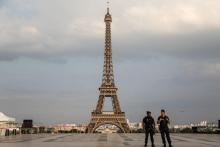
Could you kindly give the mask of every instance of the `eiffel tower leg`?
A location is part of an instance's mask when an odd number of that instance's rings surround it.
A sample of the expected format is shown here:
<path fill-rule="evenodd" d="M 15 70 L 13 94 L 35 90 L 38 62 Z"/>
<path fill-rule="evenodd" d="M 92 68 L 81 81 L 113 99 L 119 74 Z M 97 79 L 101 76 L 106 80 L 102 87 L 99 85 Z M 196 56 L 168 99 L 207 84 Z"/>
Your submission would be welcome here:
<path fill-rule="evenodd" d="M 112 103 L 114 112 L 116 113 L 120 113 L 121 111 L 120 105 L 118 99 L 117 95 L 114 95 L 112 98 Z"/>
<path fill-rule="evenodd" d="M 96 113 L 101 113 L 103 109 L 104 101 L 104 96 L 102 95 L 100 95 L 99 98 L 96 109 L 96 111 L 95 109 Z"/>

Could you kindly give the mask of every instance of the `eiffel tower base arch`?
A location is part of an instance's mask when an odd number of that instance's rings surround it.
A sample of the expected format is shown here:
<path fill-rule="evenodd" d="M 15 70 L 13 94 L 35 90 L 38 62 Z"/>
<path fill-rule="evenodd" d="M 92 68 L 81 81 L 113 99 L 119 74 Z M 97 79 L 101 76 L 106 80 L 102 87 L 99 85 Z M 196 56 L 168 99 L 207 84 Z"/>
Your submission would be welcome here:
<path fill-rule="evenodd" d="M 87 128 L 87 133 L 95 133 L 96 129 L 100 126 L 107 124 L 115 125 L 116 126 L 120 129 L 122 133 L 130 133 L 130 130 L 125 117 L 125 115 L 122 111 L 120 114 L 115 114 L 112 112 L 104 112 L 101 114 L 97 114 L 94 112 L 92 112 L 92 117 L 90 122 Z"/>

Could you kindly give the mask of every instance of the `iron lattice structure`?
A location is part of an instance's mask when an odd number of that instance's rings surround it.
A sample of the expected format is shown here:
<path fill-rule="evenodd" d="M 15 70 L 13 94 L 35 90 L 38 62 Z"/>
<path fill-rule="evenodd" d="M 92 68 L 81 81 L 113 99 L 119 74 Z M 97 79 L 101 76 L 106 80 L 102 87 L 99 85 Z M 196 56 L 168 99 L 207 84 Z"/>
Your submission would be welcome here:
<path fill-rule="evenodd" d="M 124 133 L 129 133 L 130 131 L 128 124 L 126 120 L 125 113 L 121 111 L 121 110 L 117 94 L 117 88 L 115 85 L 113 70 L 112 53 L 111 32 L 111 26 L 112 18 L 110 13 L 109 12 L 109 8 L 107 8 L 107 13 L 105 16 L 104 21 L 106 25 L 105 40 L 104 62 L 102 81 L 101 87 L 99 89 L 100 92 L 99 97 L 96 108 L 92 113 L 91 115 L 91 119 L 87 129 L 88 134 L 89 133 L 94 133 L 97 128 L 105 124 L 111 124 L 116 126 Z M 113 111 L 114 112 L 103 112 L 104 101 L 106 97 L 110 97 L 112 101 Z"/>

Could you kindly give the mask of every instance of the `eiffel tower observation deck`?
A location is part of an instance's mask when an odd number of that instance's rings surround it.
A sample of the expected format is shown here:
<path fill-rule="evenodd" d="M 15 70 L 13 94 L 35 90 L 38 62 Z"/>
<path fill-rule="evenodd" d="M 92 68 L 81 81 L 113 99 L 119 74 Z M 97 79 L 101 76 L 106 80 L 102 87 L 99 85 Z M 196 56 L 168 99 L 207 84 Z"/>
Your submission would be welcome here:
<path fill-rule="evenodd" d="M 117 91 L 118 89 L 115 84 L 114 77 L 113 69 L 112 54 L 112 46 L 111 33 L 111 29 L 112 17 L 110 13 L 109 7 L 107 7 L 107 12 L 105 16 L 104 21 L 106 26 L 105 31 L 105 43 L 104 58 L 104 62 L 102 79 L 102 83 L 99 89 L 100 92 L 96 108 L 92 113 L 91 120 L 88 126 L 87 131 L 89 133 L 94 133 L 98 127 L 108 124 L 117 126 L 120 130 L 121 132 L 126 133 L 130 132 L 130 130 L 125 117 L 125 113 L 121 111 L 119 100 L 117 95 Z M 112 102 L 113 110 L 112 112 L 104 112 L 103 109 L 105 98 L 111 98 Z"/>

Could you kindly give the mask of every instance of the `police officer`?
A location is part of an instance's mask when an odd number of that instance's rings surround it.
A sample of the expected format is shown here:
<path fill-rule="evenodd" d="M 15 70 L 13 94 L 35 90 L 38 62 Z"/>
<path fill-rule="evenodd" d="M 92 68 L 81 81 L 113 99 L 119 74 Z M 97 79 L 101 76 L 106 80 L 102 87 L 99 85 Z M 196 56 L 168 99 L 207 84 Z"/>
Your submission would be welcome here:
<path fill-rule="evenodd" d="M 162 141 L 164 145 L 164 147 L 166 147 L 166 142 L 165 135 L 169 144 L 169 147 L 173 147 L 171 143 L 170 134 L 168 125 L 170 124 L 170 121 L 168 116 L 166 116 L 165 111 L 163 108 L 161 111 L 161 114 L 158 118 L 157 124 L 158 123 L 161 134 Z"/>
<path fill-rule="evenodd" d="M 149 111 L 147 111 L 147 116 L 144 117 L 142 124 L 143 124 L 143 128 L 145 132 L 145 147 L 147 147 L 148 141 L 148 137 L 150 133 L 151 144 L 152 142 L 152 147 L 155 147 L 154 143 L 154 139 L 153 135 L 155 134 L 155 123 L 154 119 L 151 115 L 151 112 Z"/>

